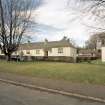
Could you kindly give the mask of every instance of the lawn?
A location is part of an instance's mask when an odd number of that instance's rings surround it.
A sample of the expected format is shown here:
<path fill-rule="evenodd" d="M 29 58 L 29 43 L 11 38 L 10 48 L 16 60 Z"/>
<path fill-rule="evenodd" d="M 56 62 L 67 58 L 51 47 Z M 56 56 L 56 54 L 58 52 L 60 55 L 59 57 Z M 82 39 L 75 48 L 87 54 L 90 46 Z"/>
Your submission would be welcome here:
<path fill-rule="evenodd" d="M 85 63 L 79 63 L 75 64 L 71 63 L 66 63 L 50 62 L 12 62 L 0 61 L 0 72 L 4 72 L 15 73 L 15 74 L 31 76 L 42 78 L 46 78 L 55 79 L 64 80 L 72 82 L 87 83 L 96 84 L 100 84 L 105 85 L 105 63 L 92 62 L 91 64 Z"/>

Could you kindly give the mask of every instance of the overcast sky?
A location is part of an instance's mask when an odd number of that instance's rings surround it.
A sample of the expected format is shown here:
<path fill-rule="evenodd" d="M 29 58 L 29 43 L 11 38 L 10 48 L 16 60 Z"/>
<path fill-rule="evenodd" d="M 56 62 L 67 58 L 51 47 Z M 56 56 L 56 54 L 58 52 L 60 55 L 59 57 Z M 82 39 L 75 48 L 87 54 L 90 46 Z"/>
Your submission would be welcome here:
<path fill-rule="evenodd" d="M 32 35 L 34 41 L 43 41 L 46 37 L 49 41 L 56 40 L 60 40 L 63 36 L 67 36 L 68 38 L 72 38 L 72 40 L 74 40 L 77 45 L 84 45 L 84 42 L 88 39 L 90 34 L 96 30 L 87 27 L 88 24 L 90 26 L 96 24 L 94 17 L 90 18 L 91 13 L 88 13 L 86 10 L 86 6 L 90 5 L 89 4 L 89 2 L 85 3 L 79 2 L 79 0 L 70 0 L 70 2 L 67 1 L 69 0 L 43 0 L 42 6 L 41 4 L 37 9 L 32 11 L 32 20 L 36 23 L 34 24 L 33 24 L 30 31 L 27 32 L 31 35 Z M 97 22 L 98 24 L 98 21 Z"/>

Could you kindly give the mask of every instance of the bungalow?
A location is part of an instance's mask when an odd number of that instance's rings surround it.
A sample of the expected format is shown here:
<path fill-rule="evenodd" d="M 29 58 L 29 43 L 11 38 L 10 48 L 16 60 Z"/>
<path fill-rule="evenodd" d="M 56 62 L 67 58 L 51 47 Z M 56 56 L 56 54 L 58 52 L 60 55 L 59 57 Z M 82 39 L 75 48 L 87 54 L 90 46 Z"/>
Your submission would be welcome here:
<path fill-rule="evenodd" d="M 58 41 L 53 41 L 49 42 L 46 38 L 44 42 L 29 43 L 21 44 L 18 50 L 19 51 L 17 51 L 13 53 L 13 57 L 17 57 L 17 56 L 21 58 L 21 60 L 49 60 L 60 61 L 75 62 L 76 60 L 76 53 L 77 53 L 76 49 L 65 36 L 62 40 Z M 2 53 L 1 54 L 2 56 Z"/>

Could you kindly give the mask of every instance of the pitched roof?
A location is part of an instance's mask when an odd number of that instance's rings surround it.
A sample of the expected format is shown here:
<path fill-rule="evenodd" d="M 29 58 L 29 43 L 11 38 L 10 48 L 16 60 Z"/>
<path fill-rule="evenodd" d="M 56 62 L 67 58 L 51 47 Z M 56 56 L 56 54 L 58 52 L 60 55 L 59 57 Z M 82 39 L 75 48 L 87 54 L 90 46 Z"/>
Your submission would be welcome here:
<path fill-rule="evenodd" d="M 45 42 L 41 42 L 29 43 L 21 44 L 19 48 L 19 49 L 26 50 L 39 49 L 46 49 L 60 47 L 74 47 L 69 41 L 65 40 L 66 41 L 62 40 L 61 41 L 57 41 Z"/>

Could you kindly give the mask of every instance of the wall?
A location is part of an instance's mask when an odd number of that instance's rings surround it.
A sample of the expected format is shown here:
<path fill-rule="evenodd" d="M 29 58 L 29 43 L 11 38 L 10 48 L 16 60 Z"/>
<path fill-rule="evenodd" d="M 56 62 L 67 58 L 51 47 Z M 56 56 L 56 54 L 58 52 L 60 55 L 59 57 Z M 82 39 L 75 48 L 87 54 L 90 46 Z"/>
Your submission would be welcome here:
<path fill-rule="evenodd" d="M 75 57 L 76 59 L 77 55 L 77 49 L 75 48 L 70 48 L 70 53 L 71 57 Z"/>
<path fill-rule="evenodd" d="M 62 47 L 63 49 L 63 53 L 58 53 L 58 48 L 51 48 L 52 51 L 50 51 L 52 52 L 48 51 L 48 56 L 61 56 L 72 57 L 76 57 L 77 51 L 75 48 L 67 47 Z M 22 50 L 23 54 L 23 56 L 44 56 L 44 50 L 42 49 L 36 49 L 34 50 Z M 21 51 L 16 51 L 16 52 L 11 55 L 21 55 Z M 40 50 L 40 53 L 38 54 L 36 54 L 36 50 Z M 31 54 L 27 54 L 27 51 L 31 52 L 29 53 Z M 2 55 L 1 52 L 0 50 L 0 55 Z"/>
<path fill-rule="evenodd" d="M 40 52 L 39 54 L 36 54 L 36 50 L 29 50 L 30 54 L 27 54 L 27 50 L 22 50 L 23 54 L 23 57 L 22 56 L 20 57 L 23 58 L 24 58 L 25 61 L 30 60 L 47 60 L 52 61 L 50 60 L 57 61 L 63 61 L 72 62 L 76 62 L 76 60 L 77 50 L 75 48 L 67 47 L 63 47 L 63 53 L 58 53 L 58 48 L 52 48 L 52 49 L 51 53 L 49 49 L 48 54 L 49 57 L 47 58 L 44 57 L 44 50 L 42 49 L 36 49 L 41 51 Z M 16 55 L 21 55 L 21 53 L 21 51 L 18 51 L 12 54 L 15 55 L 12 57 L 16 58 Z"/>
<path fill-rule="evenodd" d="M 63 56 L 76 57 L 76 49 L 75 48 L 67 47 L 63 47 L 63 53 L 58 53 L 58 48 L 52 48 L 52 52 L 49 51 L 48 54 L 50 56 Z"/>
<path fill-rule="evenodd" d="M 105 47 L 102 47 L 102 61 L 105 62 Z"/>
<path fill-rule="evenodd" d="M 36 49 L 41 51 L 40 52 L 39 54 L 36 54 L 36 50 L 22 50 L 23 54 L 23 56 L 44 56 L 44 52 L 43 49 Z M 19 55 L 20 55 L 21 51 L 17 51 L 17 55 Z M 27 54 L 27 51 L 31 52 L 29 53 L 31 54 Z M 16 55 L 15 53 L 12 55 Z"/>
<path fill-rule="evenodd" d="M 0 55 L 4 55 L 1 51 L 0 49 Z"/>

